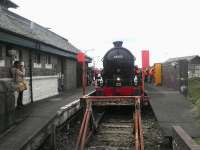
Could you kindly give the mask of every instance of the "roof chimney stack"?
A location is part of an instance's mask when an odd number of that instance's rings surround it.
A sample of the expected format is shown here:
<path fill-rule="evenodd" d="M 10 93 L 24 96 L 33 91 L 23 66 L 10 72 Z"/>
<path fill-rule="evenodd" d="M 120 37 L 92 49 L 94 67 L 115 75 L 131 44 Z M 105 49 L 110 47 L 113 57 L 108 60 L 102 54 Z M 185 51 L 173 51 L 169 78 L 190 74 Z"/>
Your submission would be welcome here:
<path fill-rule="evenodd" d="M 11 8 L 16 8 L 19 6 L 17 5 L 11 1 L 9 0 L 0 0 L 0 8 L 8 9 Z"/>

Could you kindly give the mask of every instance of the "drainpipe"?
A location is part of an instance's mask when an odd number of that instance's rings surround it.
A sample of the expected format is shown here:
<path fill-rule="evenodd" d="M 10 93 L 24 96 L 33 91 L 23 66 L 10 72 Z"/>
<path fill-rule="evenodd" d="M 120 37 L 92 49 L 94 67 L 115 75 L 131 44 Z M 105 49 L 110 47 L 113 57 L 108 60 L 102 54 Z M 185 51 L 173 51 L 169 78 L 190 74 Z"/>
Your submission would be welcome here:
<path fill-rule="evenodd" d="M 31 103 L 33 103 L 33 95 L 32 82 L 32 50 L 29 50 L 29 68 L 30 82 L 30 93 L 31 99 Z"/>

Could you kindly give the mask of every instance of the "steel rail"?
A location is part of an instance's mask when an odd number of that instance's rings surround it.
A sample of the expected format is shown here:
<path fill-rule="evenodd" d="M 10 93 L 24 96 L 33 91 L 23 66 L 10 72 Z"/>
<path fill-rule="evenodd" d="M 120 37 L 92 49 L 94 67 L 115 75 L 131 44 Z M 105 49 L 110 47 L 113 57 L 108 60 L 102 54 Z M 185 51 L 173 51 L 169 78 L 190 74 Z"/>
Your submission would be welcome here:
<path fill-rule="evenodd" d="M 81 99 L 86 101 L 86 110 L 84 114 L 84 117 L 82 122 L 81 127 L 76 145 L 76 150 L 84 150 L 85 145 L 89 140 L 90 136 L 91 137 L 93 130 L 92 128 L 89 132 L 89 125 L 90 121 L 95 121 L 93 117 L 91 120 L 92 114 L 92 102 L 99 101 L 114 101 L 131 100 L 129 99 L 133 100 L 135 109 L 135 113 L 133 113 L 134 122 L 133 129 L 135 132 L 135 141 L 133 141 L 133 143 L 135 142 L 135 150 L 144 150 L 144 145 L 143 132 L 141 118 L 141 113 L 140 106 L 141 96 L 85 96 Z"/>
<path fill-rule="evenodd" d="M 138 150 L 144 150 L 144 146 L 143 133 L 142 124 L 141 117 L 140 100 L 137 100 L 138 109 L 135 111 L 137 111 L 137 115 L 138 129 L 139 133 L 138 131 L 139 143 L 139 147 L 140 149 Z"/>
<path fill-rule="evenodd" d="M 136 106 L 137 107 L 135 103 L 135 110 L 134 119 L 134 123 L 135 137 L 135 150 L 139 150 L 140 145 L 139 147 L 140 144 L 139 143 L 139 138 L 138 131 L 139 133 L 138 124 L 138 116 L 136 108 L 137 110 Z"/>
<path fill-rule="evenodd" d="M 84 150 L 84 149 L 86 142 L 85 142 L 87 134 L 89 121 L 90 120 L 91 112 L 89 111 L 86 119 L 85 126 L 83 133 L 82 140 L 80 144 L 80 150 Z"/>
<path fill-rule="evenodd" d="M 83 118 L 80 130 L 79 134 L 76 145 L 76 150 L 79 150 L 79 148 L 82 138 L 83 133 L 85 126 L 86 118 L 88 114 L 88 112 L 87 110 L 84 114 L 84 118 Z"/>
<path fill-rule="evenodd" d="M 141 115 L 141 109 L 139 109 L 138 112 L 138 122 L 139 128 L 138 126 L 139 130 L 139 137 L 140 139 L 139 138 L 140 142 L 140 150 L 144 150 L 144 145 L 143 132 L 142 124 Z M 140 101 L 138 101 L 139 107 L 140 108 L 141 108 L 140 105 Z"/>

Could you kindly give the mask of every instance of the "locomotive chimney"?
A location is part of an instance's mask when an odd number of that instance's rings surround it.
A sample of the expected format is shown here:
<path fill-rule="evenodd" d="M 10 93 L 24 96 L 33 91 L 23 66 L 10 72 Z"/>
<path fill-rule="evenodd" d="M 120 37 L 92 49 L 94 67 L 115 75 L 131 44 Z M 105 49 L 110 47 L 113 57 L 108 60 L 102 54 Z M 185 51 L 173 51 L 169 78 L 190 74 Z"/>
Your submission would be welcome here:
<path fill-rule="evenodd" d="M 114 43 L 113 41 L 114 47 L 122 47 L 123 42 L 121 41 L 115 41 Z"/>

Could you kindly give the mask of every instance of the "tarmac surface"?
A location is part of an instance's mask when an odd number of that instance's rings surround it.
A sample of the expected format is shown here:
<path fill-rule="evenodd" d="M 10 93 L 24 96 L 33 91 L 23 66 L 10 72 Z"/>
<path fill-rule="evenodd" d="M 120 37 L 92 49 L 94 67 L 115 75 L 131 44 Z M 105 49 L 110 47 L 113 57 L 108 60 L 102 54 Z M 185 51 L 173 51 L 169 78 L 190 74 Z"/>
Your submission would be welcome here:
<path fill-rule="evenodd" d="M 61 95 L 49 98 L 29 104 L 24 107 L 24 108 L 20 109 L 16 109 L 16 124 L 10 129 L 7 132 L 0 135 L 0 150 L 18 150 L 22 148 L 34 135 L 38 134 L 39 131 L 55 117 L 57 112 L 60 108 L 61 107 L 70 103 L 78 99 L 82 96 L 82 89 L 75 89 L 62 94 Z M 89 93 L 93 91 L 95 89 L 92 87 L 88 87 L 87 92 Z"/>
<path fill-rule="evenodd" d="M 182 127 L 192 138 L 199 138 L 200 136 L 200 123 L 198 122 L 194 112 L 192 109 L 192 103 L 179 93 L 179 91 L 176 91 L 162 87 L 156 87 L 153 85 L 146 84 L 145 87 L 147 89 L 147 93 L 150 98 L 150 103 L 161 128 L 165 136 L 171 137 L 172 135 L 172 128 L 174 125 L 178 125 Z"/>

